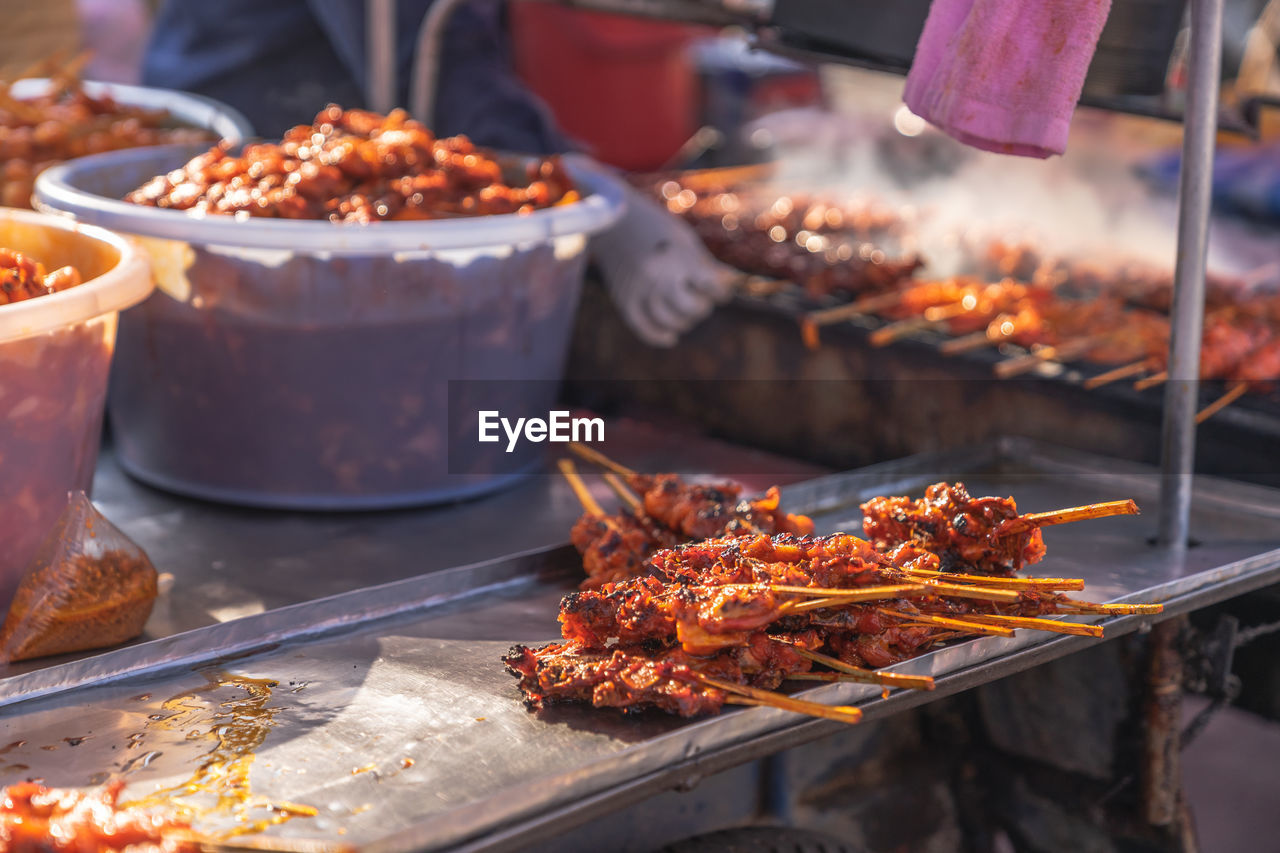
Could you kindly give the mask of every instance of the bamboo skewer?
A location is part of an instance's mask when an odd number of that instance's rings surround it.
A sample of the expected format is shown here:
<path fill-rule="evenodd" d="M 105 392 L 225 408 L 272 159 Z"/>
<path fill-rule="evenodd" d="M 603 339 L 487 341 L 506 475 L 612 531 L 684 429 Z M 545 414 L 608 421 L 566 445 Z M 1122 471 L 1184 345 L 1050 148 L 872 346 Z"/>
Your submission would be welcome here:
<path fill-rule="evenodd" d="M 878 348 L 890 345 L 901 338 L 918 331 L 923 331 L 940 328 L 945 325 L 945 319 L 931 320 L 919 315 L 891 323 L 876 330 L 869 335 L 868 340 L 871 345 Z"/>
<path fill-rule="evenodd" d="M 1071 341 L 1058 345 L 1043 346 L 1031 353 L 1006 360 L 995 365 L 994 371 L 998 378 L 1005 379 L 1020 375 L 1034 369 L 1041 364 L 1052 361 L 1066 362 L 1080 357 L 1099 344 L 1099 338 L 1089 337 Z"/>
<path fill-rule="evenodd" d="M 873 295 L 842 305 L 808 313 L 801 320 L 802 334 L 806 335 L 806 343 L 811 335 L 816 343 L 818 331 L 823 326 L 830 325 L 874 313 L 894 306 L 901 301 L 903 294 L 899 291 L 895 292 Z"/>
<path fill-rule="evenodd" d="M 886 608 L 876 608 L 879 613 L 919 624 L 936 625 L 972 633 L 1004 637 L 1014 637 L 1014 631 L 1010 628 L 967 621 L 962 619 L 938 616 L 930 614 L 902 612 Z"/>
<path fill-rule="evenodd" d="M 976 622 L 1013 628 L 1023 628 L 1061 634 L 1103 638 L 1103 626 L 1059 621 L 1043 618 L 1010 616 L 999 614 L 966 614 L 964 619 Z"/>
<path fill-rule="evenodd" d="M 1136 382 L 1133 386 L 1135 390 L 1141 391 L 1158 386 L 1168 380 L 1168 375 L 1167 371 L 1161 371 Z"/>
<path fill-rule="evenodd" d="M 844 602 L 853 603 L 860 601 L 898 598 L 910 593 L 922 591 L 926 588 L 920 584 L 913 584 L 870 586 L 857 589 L 841 589 L 765 584 L 765 588 L 775 592 L 813 596 L 821 598 L 838 599 Z M 757 588 L 757 585 L 748 584 L 747 588 Z M 727 588 L 739 585 L 726 585 Z"/>
<path fill-rule="evenodd" d="M 993 369 L 997 377 L 1003 379 L 1012 378 L 1030 371 L 1049 361 L 1054 361 L 1058 354 L 1056 348 L 1047 345 L 1027 354 L 1010 358 L 995 365 Z"/>
<path fill-rule="evenodd" d="M 642 516 L 646 515 L 643 503 L 639 497 L 612 471 L 606 471 L 603 475 L 604 480 L 611 488 L 637 515 Z"/>
<path fill-rule="evenodd" d="M 940 583 L 932 580 L 922 579 L 916 582 L 897 585 L 875 586 L 848 589 L 773 585 L 764 585 L 775 592 L 816 596 L 822 601 L 846 604 L 864 601 L 941 595 L 1006 603 L 1015 603 L 1021 600 L 1021 594 L 1015 589 L 996 589 Z M 816 605 L 811 601 L 795 604 L 791 609 L 813 609 Z M 747 583 L 747 587 L 758 586 Z"/>
<path fill-rule="evenodd" d="M 1104 604 L 1075 600 L 1063 596 L 1058 598 L 1059 612 L 1067 614 L 1096 613 L 1114 615 L 1150 615 L 1162 613 L 1164 608 L 1162 604 L 1130 604 L 1126 603 Z"/>
<path fill-rule="evenodd" d="M 912 689 L 931 690 L 935 688 L 934 678 L 927 676 L 920 676 L 874 671 L 850 665 L 840 659 L 809 650 L 792 643 L 788 643 L 797 654 L 810 661 L 824 665 L 852 679 L 864 682 Z"/>
<path fill-rule="evenodd" d="M 968 635 L 961 631 L 949 631 L 930 636 L 930 643 L 934 643 L 945 642 L 956 639 L 966 639 Z"/>
<path fill-rule="evenodd" d="M 922 569 L 903 569 L 903 574 L 925 578 L 936 578 L 963 583 L 970 582 L 996 588 L 1000 587 L 1031 590 L 1084 590 L 1085 583 L 1083 579 L 1061 578 L 1030 578 L 989 576 L 946 572 Z"/>
<path fill-rule="evenodd" d="M 830 706 L 805 700 L 797 699 L 773 692 L 725 681 L 695 672 L 695 676 L 704 684 L 731 694 L 726 700 L 735 704 L 750 704 L 764 706 L 852 724 L 860 721 L 862 716 L 861 709 L 849 706 Z M 752 700 L 748 702 L 738 701 L 743 699 Z"/>
<path fill-rule="evenodd" d="M 942 595 L 999 602 L 1013 603 L 1021 600 L 1021 594 L 1015 589 L 999 589 L 970 585 L 970 586 L 947 583 L 935 580 L 920 578 L 920 585 L 923 591 L 933 595 Z"/>
<path fill-rule="evenodd" d="M 946 341 L 939 345 L 939 352 L 944 355 L 955 355 L 999 344 L 1009 336 L 1000 336 L 994 337 L 986 331 L 980 331 Z"/>
<path fill-rule="evenodd" d="M 813 717 L 829 719 L 848 724 L 855 724 L 861 721 L 860 710 L 850 706 L 827 706 L 816 703 L 803 702 L 803 707 L 795 707 L 789 702 L 785 703 L 751 697 L 739 694 L 730 694 L 725 697 L 725 704 L 758 707 L 774 708 Z M 853 717 L 842 713 L 840 709 L 859 712 L 859 716 Z M 803 700 L 791 700 L 796 703 Z"/>
<path fill-rule="evenodd" d="M 969 296 L 958 301 L 928 308 L 918 315 L 891 323 L 873 332 L 868 339 L 873 346 L 880 347 L 888 345 L 913 332 L 934 329 L 944 329 L 948 320 L 979 310 L 976 302 Z"/>
<path fill-rule="evenodd" d="M 849 683 L 872 684 L 884 687 L 891 686 L 880 682 L 863 678 L 859 676 L 841 672 L 809 672 L 799 672 L 786 675 L 784 681 L 806 681 L 832 683 Z"/>
<path fill-rule="evenodd" d="M 1131 499 L 1124 499 L 1044 512 L 1025 514 L 1004 522 L 996 531 L 997 536 L 1013 535 L 1033 528 L 1037 528 L 1119 515 L 1132 515 L 1141 514 L 1137 504 Z"/>
<path fill-rule="evenodd" d="M 793 602 L 784 603 L 780 610 L 788 614 L 823 608 L 844 606 L 851 603 L 848 598 L 830 597 L 824 597 L 797 603 Z"/>
<path fill-rule="evenodd" d="M 1245 394 L 1248 390 L 1249 386 L 1247 382 L 1240 381 L 1232 385 L 1230 389 L 1216 400 L 1197 413 L 1195 420 L 1196 424 L 1201 424 Z"/>
<path fill-rule="evenodd" d="M 778 293 L 789 287 L 794 286 L 794 282 L 761 275 L 744 274 L 735 279 L 735 287 L 740 290 L 752 296 L 770 296 Z"/>
<path fill-rule="evenodd" d="M 636 471 L 618 463 L 598 451 L 579 442 L 572 441 L 567 443 L 568 448 L 584 460 L 593 463 L 622 477 L 629 479 L 637 475 Z"/>
<path fill-rule="evenodd" d="M 1087 390 L 1094 390 L 1110 383 L 1146 372 L 1151 366 L 1151 359 L 1143 359 L 1143 360 L 1124 365 L 1094 376 L 1084 381 L 1082 386 Z"/>
<path fill-rule="evenodd" d="M 571 459 L 559 459 L 557 465 L 587 514 L 598 517 L 605 517 L 606 513 L 592 495 L 578 473 Z"/>

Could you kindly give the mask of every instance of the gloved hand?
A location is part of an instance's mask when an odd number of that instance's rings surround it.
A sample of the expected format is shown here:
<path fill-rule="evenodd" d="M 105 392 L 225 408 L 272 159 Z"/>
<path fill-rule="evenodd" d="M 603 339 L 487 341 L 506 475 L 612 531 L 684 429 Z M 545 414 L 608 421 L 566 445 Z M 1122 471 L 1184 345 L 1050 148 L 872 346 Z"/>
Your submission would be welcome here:
<path fill-rule="evenodd" d="M 668 348 L 676 343 L 680 335 L 706 317 L 717 304 L 726 300 L 742 274 L 714 260 L 692 229 L 642 192 L 628 187 L 626 212 L 612 228 L 591 238 L 590 253 L 603 277 L 607 289 L 628 326 L 646 343 Z M 577 155 L 571 161 L 574 168 L 605 170 L 604 166 Z"/>

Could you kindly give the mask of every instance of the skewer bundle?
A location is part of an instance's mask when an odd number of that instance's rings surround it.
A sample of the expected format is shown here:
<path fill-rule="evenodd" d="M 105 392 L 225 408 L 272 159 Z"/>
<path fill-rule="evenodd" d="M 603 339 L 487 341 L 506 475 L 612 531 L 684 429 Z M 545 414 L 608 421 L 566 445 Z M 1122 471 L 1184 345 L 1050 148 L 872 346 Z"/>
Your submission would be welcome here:
<path fill-rule="evenodd" d="M 765 705 L 851 722 L 858 718 L 857 708 L 832 709 L 771 692 L 786 681 L 849 681 L 931 690 L 932 679 L 876 671 L 951 641 L 974 636 L 1011 636 L 1019 628 L 1101 637 L 1100 626 L 1044 618 L 1049 615 L 1157 613 L 1161 605 L 1105 605 L 1075 600 L 1062 593 L 1084 587 L 1078 578 L 1016 578 L 1015 570 L 1044 556 L 1041 526 L 1138 511 L 1132 500 L 1019 516 L 1012 499 L 970 498 L 962 484 L 936 484 L 921 501 L 883 497 L 864 504 L 866 539 L 847 534 L 818 537 L 789 533 L 730 536 L 657 551 L 644 562 L 646 573 L 567 595 L 560 604 L 561 641 L 539 648 L 515 645 L 503 659 L 533 709 L 564 701 L 632 711 L 650 707 L 685 716 L 718 712 L 725 703 Z"/>
<path fill-rule="evenodd" d="M 670 176 L 653 182 L 655 194 L 671 213 L 688 222 L 717 260 L 750 274 L 795 282 L 813 299 L 838 293 L 862 294 L 894 287 L 900 281 L 911 277 L 924 262 L 913 252 L 894 250 L 910 219 L 908 212 L 870 203 L 844 202 L 807 193 L 780 194 L 770 188 L 745 186 L 736 173 L 701 175 Z"/>
<path fill-rule="evenodd" d="M 582 555 L 587 577 L 581 585 L 588 589 L 644 573 L 646 560 L 655 552 L 687 542 L 758 533 L 789 533 L 803 535 L 813 532 L 813 523 L 808 517 L 785 513 L 780 506 L 780 490 L 771 487 L 762 498 L 743 499 L 741 486 L 735 483 L 703 484 L 685 482 L 677 474 L 642 474 L 617 463 L 580 443 L 572 442 L 569 448 L 585 459 L 607 469 L 606 480 L 627 505 L 627 510 L 607 515 L 582 482 L 570 460 L 562 460 L 559 466 L 584 507 L 584 514 L 571 530 L 570 540 Z"/>
<path fill-rule="evenodd" d="M 71 58 L 58 54 L 19 72 L 12 80 L 0 81 L 0 160 L 5 166 L 0 178 L 0 205 L 29 208 L 35 178 L 42 170 L 59 162 L 109 150 L 169 143 L 208 142 L 212 135 L 197 128 L 172 127 L 168 112 L 120 104 L 107 95 L 91 96 L 84 91 L 80 75 L 90 56 L 87 52 Z M 11 93 L 13 83 L 24 78 L 49 76 L 49 92 L 37 97 L 19 99 Z"/>
<path fill-rule="evenodd" d="M 937 330 L 952 336 L 938 347 L 947 356 L 1012 343 L 1028 350 L 1026 355 L 1010 357 L 994 366 L 997 377 L 1010 379 L 1050 362 L 1081 362 L 1116 366 L 1084 382 L 1090 390 L 1123 379 L 1134 379 L 1137 391 L 1156 387 L 1167 381 L 1168 317 L 1109 291 L 1073 291 L 1059 282 L 1027 284 L 1010 279 L 984 284 L 966 278 L 937 282 L 907 281 L 897 292 L 883 293 L 845 305 L 810 313 L 801 320 L 802 337 L 808 346 L 817 347 L 822 326 L 872 314 L 889 322 L 869 334 L 870 344 L 881 347 L 921 330 Z M 1201 422 L 1249 391 L 1269 392 L 1280 377 L 1280 295 L 1268 294 L 1218 305 L 1206 315 L 1199 378 L 1229 382 L 1227 394 L 1199 414 Z"/>
<path fill-rule="evenodd" d="M 716 258 L 751 275 L 771 277 L 773 292 L 786 280 L 800 285 L 813 298 L 849 293 L 855 301 L 810 313 L 801 320 L 802 339 L 812 348 L 818 347 L 822 326 L 864 316 L 877 316 L 887 322 L 869 335 L 872 345 L 883 346 L 920 331 L 939 331 L 951 337 L 938 348 L 944 356 L 1013 343 L 1028 350 L 995 365 L 998 378 L 1012 378 L 1052 364 L 1083 362 L 1110 368 L 1084 382 L 1089 390 L 1123 379 L 1136 380 L 1136 390 L 1155 388 L 1165 382 L 1173 279 L 1171 271 L 1135 260 L 1081 261 L 1052 256 L 1030 242 L 990 240 L 971 254 L 971 277 L 922 282 L 916 277 L 922 262 L 908 251 L 893 259 L 885 246 L 914 246 L 916 211 L 871 201 L 845 202 L 803 193 L 784 193 L 762 181 L 766 170 L 753 167 L 660 176 L 651 186 L 672 213 L 689 221 Z M 1271 263 L 1239 276 L 1209 275 L 1206 297 L 1207 318 L 1201 378 L 1227 382 L 1226 392 L 1198 414 L 1201 423 L 1249 392 L 1269 393 L 1280 379 L 1280 295 L 1256 286 L 1275 282 L 1280 265 Z"/>

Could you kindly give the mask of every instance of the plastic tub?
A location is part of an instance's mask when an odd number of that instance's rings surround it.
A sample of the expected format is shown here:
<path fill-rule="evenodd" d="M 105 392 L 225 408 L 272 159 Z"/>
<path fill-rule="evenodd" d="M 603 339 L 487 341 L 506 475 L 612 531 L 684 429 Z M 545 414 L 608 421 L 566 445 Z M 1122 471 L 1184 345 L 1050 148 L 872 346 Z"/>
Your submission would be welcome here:
<path fill-rule="evenodd" d="M 120 105 L 167 112 L 173 126 L 216 134 L 234 143 L 243 142 L 253 132 L 246 120 L 231 108 L 206 98 L 167 90 L 85 81 L 79 86 L 90 97 L 110 96 Z M 54 127 L 47 146 L 33 141 L 49 128 L 12 128 L 5 148 L 4 174 L 0 184 L 0 204 L 25 208 L 30 207 L 36 167 L 61 160 L 87 147 L 120 146 L 125 144 L 124 139 L 93 140 L 85 127 L 73 128 L 60 121 Z M 11 93 L 20 98 L 29 99 L 49 94 L 52 83 L 46 78 L 23 79 L 13 85 Z M 179 133 L 189 141 L 193 134 L 184 130 Z M 71 147 L 61 142 L 79 141 Z M 18 151 L 27 151 L 25 156 L 17 156 Z"/>
<path fill-rule="evenodd" d="M 124 317 L 109 409 L 119 456 L 125 469 L 143 481 L 184 494 L 245 505 L 310 509 L 380 508 L 446 501 L 487 492 L 512 482 L 538 459 L 478 452 L 473 422 L 464 436 L 449 435 L 449 380 L 511 380 L 500 385 L 455 385 L 459 412 L 469 395 L 499 391 L 498 407 L 545 412 L 552 406 L 565 358 L 585 263 L 586 235 L 612 224 L 622 211 L 622 188 L 608 178 L 575 174 L 587 196 L 577 203 L 527 214 L 422 222 L 384 222 L 366 226 L 211 216 L 203 218 L 116 201 L 133 187 L 188 160 L 193 149 L 158 148 L 111 152 L 51 168 L 37 181 L 37 204 L 125 233 L 151 237 L 162 289 Z M 185 278 L 171 274 L 186 263 Z"/>
<path fill-rule="evenodd" d="M 109 367 L 116 338 L 117 312 L 144 299 L 152 290 L 150 271 L 141 253 L 121 237 L 97 228 L 79 226 L 63 218 L 3 208 L 0 212 L 0 246 L 27 253 L 51 269 L 71 263 L 84 275 L 84 283 L 66 291 L 0 307 L 0 508 L 0 615 L 5 612 L 22 573 L 67 504 L 68 490 L 90 488 L 97 457 Z"/>
<path fill-rule="evenodd" d="M 713 32 L 710 28 L 561 7 L 547 3 L 510 3 L 513 59 L 518 74 L 550 107 L 559 125 L 573 138 L 584 141 L 592 153 L 602 161 L 627 170 L 648 171 L 664 167 L 698 129 L 699 81 L 687 47 L 695 39 Z"/>
<path fill-rule="evenodd" d="M 91 97 L 110 97 L 122 105 L 166 111 L 180 124 L 207 130 L 232 143 L 240 143 L 254 136 L 254 130 L 246 118 L 232 107 L 210 98 L 194 94 L 165 89 L 83 80 L 80 85 L 84 92 Z M 33 98 L 48 94 L 51 81 L 47 78 L 27 78 L 14 82 L 9 91 L 11 96 L 18 99 Z"/>

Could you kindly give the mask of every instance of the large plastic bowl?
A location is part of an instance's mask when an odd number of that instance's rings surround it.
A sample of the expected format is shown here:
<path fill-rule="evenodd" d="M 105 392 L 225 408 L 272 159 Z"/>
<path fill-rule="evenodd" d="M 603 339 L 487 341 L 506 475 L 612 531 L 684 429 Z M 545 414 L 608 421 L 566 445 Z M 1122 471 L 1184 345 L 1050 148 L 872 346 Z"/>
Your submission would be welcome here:
<path fill-rule="evenodd" d="M 81 88 L 90 97 L 112 97 L 118 104 L 168 112 L 176 124 L 207 130 L 232 143 L 240 143 L 254 136 L 253 128 L 246 118 L 232 107 L 210 98 L 194 94 L 165 89 L 94 81 L 82 81 Z M 48 78 L 27 78 L 15 82 L 9 89 L 10 96 L 19 99 L 28 99 L 48 94 L 52 83 Z"/>
<path fill-rule="evenodd" d="M 0 615 L 5 612 L 23 571 L 65 507 L 69 490 L 90 488 L 97 457 L 109 367 L 116 336 L 117 312 L 144 299 L 153 290 L 149 268 L 142 254 L 122 238 L 98 228 L 79 226 L 63 218 L 0 208 L 0 246 L 24 252 L 52 269 L 71 263 L 82 273 L 85 283 L 60 293 L 0 306 L 0 602 Z"/>
<path fill-rule="evenodd" d="M 611 224 L 622 212 L 622 187 L 607 177 L 576 175 L 586 197 L 575 203 L 522 215 L 360 225 L 207 216 L 133 205 L 117 200 L 145 180 L 181 165 L 195 152 L 189 148 L 152 148 L 100 154 L 52 168 L 37 181 L 37 204 L 117 231 L 149 238 L 162 286 L 146 303 L 124 315 L 109 408 L 119 457 L 126 470 L 144 481 L 179 493 L 246 505 L 311 509 L 379 508 L 447 501 L 491 491 L 512 482 L 538 460 L 475 442 L 477 425 L 447 418 L 480 398 L 499 410 L 548 412 L 562 373 L 585 264 L 586 236 Z M 449 380 L 508 380 L 500 383 L 455 384 L 450 398 Z M 172 273 L 188 263 L 184 279 Z"/>

